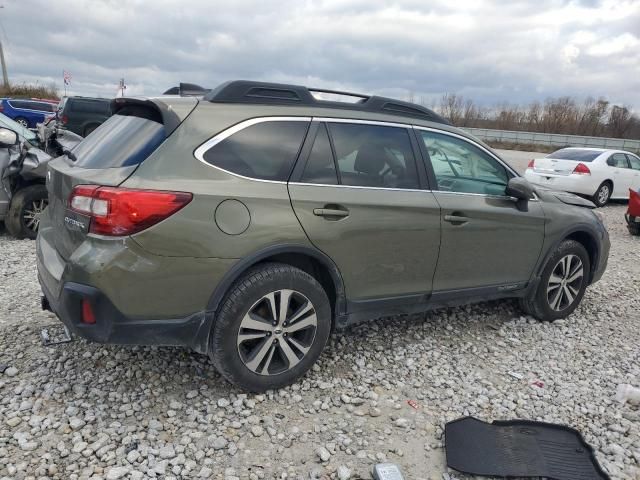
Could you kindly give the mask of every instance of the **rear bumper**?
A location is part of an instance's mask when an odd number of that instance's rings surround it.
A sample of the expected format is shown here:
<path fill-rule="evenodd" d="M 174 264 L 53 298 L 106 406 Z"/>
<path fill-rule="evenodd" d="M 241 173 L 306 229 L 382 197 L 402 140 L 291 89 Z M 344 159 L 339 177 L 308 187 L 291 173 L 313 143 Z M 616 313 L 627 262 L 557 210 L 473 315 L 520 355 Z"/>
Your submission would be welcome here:
<path fill-rule="evenodd" d="M 593 196 L 599 185 L 595 185 L 591 177 L 583 175 L 556 175 L 537 173 L 531 169 L 527 169 L 524 176 L 529 182 L 538 185 L 551 189 L 589 196 Z"/>
<path fill-rule="evenodd" d="M 70 282 L 65 283 L 57 297 L 50 292 L 40 278 L 42 290 L 50 308 L 72 333 L 93 342 L 105 344 L 173 346 L 181 346 L 191 348 L 201 353 L 207 353 L 208 333 L 213 318 L 202 311 L 185 318 L 152 320 L 154 319 L 137 320 L 131 319 L 122 314 L 104 294 L 94 287 Z M 87 324 L 82 321 L 82 300 L 89 301 L 96 319 L 95 324 Z"/>

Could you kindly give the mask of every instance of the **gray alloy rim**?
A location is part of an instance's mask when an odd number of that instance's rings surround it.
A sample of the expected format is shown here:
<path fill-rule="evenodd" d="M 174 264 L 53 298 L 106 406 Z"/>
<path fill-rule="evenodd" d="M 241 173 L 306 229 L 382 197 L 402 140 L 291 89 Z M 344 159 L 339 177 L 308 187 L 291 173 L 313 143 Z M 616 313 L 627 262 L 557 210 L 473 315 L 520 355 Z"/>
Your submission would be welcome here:
<path fill-rule="evenodd" d="M 549 305 L 554 311 L 561 311 L 566 309 L 573 304 L 580 291 L 584 277 L 584 270 L 582 261 L 578 256 L 571 254 L 565 256 L 556 264 L 551 273 L 547 287 L 547 297 Z"/>
<path fill-rule="evenodd" d="M 315 307 L 306 296 L 295 290 L 283 289 L 269 293 L 253 304 L 241 321 L 237 337 L 237 347 L 241 360 L 248 369 L 259 375 L 277 375 L 294 368 L 308 353 L 315 339 L 317 327 L 317 319 Z"/>
<path fill-rule="evenodd" d="M 28 128 L 28 124 L 26 120 L 22 119 L 18 119 L 16 122 L 22 126 L 26 128 Z"/>
<path fill-rule="evenodd" d="M 608 200 L 610 192 L 608 185 L 603 185 L 600 189 L 598 193 L 598 200 L 600 204 L 605 204 Z"/>
<path fill-rule="evenodd" d="M 38 230 L 39 225 L 41 216 L 46 207 L 48 203 L 46 199 L 40 199 L 32 202 L 31 207 L 24 210 L 23 215 L 23 220 L 26 227 L 35 232 Z"/>

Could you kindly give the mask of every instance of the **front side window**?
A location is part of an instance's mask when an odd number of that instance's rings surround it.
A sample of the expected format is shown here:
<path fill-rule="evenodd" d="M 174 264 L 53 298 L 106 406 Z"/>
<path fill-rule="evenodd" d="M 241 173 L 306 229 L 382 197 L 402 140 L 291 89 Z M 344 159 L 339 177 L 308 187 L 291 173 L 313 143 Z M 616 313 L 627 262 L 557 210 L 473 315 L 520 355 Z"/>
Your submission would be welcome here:
<path fill-rule="evenodd" d="M 419 189 L 419 184 L 415 158 L 413 152 L 408 131 L 404 128 L 362 124 L 338 123 L 329 123 L 329 129 L 334 147 L 340 183 L 344 185 L 386 188 Z"/>
<path fill-rule="evenodd" d="M 640 159 L 634 155 L 628 154 L 626 155 L 630 163 L 632 169 L 636 170 L 640 170 Z"/>
<path fill-rule="evenodd" d="M 627 157 L 623 154 L 619 153 L 615 153 L 609 158 L 607 162 L 609 166 L 611 166 L 615 168 L 629 168 L 629 165 L 627 161 Z"/>
<path fill-rule="evenodd" d="M 484 151 L 472 144 L 462 139 L 452 136 L 429 131 L 419 131 L 419 135 L 424 143 L 437 181 L 438 189 L 444 191 L 493 195 L 505 195 L 505 190 L 510 176 L 503 165 Z"/>
<path fill-rule="evenodd" d="M 214 166 L 236 174 L 251 178 L 276 181 L 286 181 L 294 164 L 309 125 L 309 121 L 266 121 L 249 126 L 224 139 L 205 152 L 203 156 L 204 161 Z"/>

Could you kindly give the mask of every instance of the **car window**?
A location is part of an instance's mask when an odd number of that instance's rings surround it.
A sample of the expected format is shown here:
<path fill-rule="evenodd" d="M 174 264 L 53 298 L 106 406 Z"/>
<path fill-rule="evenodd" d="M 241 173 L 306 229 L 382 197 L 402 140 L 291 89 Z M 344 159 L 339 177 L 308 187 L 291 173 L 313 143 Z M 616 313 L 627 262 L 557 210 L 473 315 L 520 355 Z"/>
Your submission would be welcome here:
<path fill-rule="evenodd" d="M 582 162 L 591 162 L 602 154 L 601 150 L 584 149 L 572 148 L 564 148 L 556 151 L 548 155 L 547 154 L 547 158 L 567 160 L 577 161 Z"/>
<path fill-rule="evenodd" d="M 97 113 L 107 115 L 109 111 L 109 101 L 84 100 L 80 99 L 76 99 L 76 100 L 69 102 L 70 110 L 75 112 L 92 113 Z"/>
<path fill-rule="evenodd" d="M 628 163 L 627 158 L 624 154 L 620 153 L 616 153 L 611 155 L 607 161 L 607 165 L 617 168 L 630 168 Z"/>
<path fill-rule="evenodd" d="M 330 142 L 325 124 L 321 124 L 319 128 L 303 174 L 301 180 L 302 182 L 332 185 L 338 184 L 338 179 Z"/>
<path fill-rule="evenodd" d="M 95 130 L 73 149 L 73 154 L 77 159 L 73 165 L 85 168 L 106 168 L 121 167 L 139 164 L 149 156 L 166 138 L 164 126 L 157 122 L 144 118 L 122 115 L 114 115 Z"/>
<path fill-rule="evenodd" d="M 269 121 L 252 125 L 243 129 L 219 142 L 204 153 L 203 158 L 207 163 L 233 173 L 252 178 L 279 181 L 287 181 L 298 154 L 309 124 L 307 121 Z"/>
<path fill-rule="evenodd" d="M 632 169 L 636 170 L 640 170 L 640 160 L 639 158 L 635 156 L 630 154 L 626 154 L 628 160 L 630 164 Z"/>
<path fill-rule="evenodd" d="M 13 108 L 25 109 L 30 108 L 27 106 L 27 102 L 20 100 L 12 100 L 8 102 Z"/>
<path fill-rule="evenodd" d="M 466 193 L 497 195 L 505 195 L 505 190 L 509 179 L 509 175 L 505 167 L 486 152 L 465 140 L 452 136 L 429 131 L 418 131 L 427 150 L 434 172 L 439 190 Z"/>
<path fill-rule="evenodd" d="M 410 189 L 419 189 L 419 184 L 415 159 L 411 145 L 409 134 L 406 128 L 374 125 L 342 123 L 329 123 L 329 129 L 334 147 L 340 182 L 344 185 Z"/>

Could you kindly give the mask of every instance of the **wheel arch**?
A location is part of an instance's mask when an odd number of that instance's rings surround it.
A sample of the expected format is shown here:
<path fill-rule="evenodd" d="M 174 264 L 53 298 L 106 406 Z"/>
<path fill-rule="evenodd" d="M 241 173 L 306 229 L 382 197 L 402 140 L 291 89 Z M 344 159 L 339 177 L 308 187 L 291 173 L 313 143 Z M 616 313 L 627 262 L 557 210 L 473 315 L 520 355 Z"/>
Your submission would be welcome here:
<path fill-rule="evenodd" d="M 284 263 L 300 269 L 311 275 L 322 285 L 330 300 L 335 317 L 345 312 L 346 303 L 343 279 L 335 263 L 324 253 L 314 248 L 301 245 L 277 245 L 260 250 L 238 261 L 224 276 L 217 286 L 207 304 L 207 311 L 214 313 L 219 309 L 221 303 L 228 291 L 238 278 L 251 268 L 261 263 L 272 262 Z"/>
<path fill-rule="evenodd" d="M 590 264 L 589 283 L 591 283 L 597 265 L 599 260 L 600 248 L 597 238 L 597 234 L 587 227 L 580 226 L 564 233 L 559 241 L 556 242 L 548 251 L 544 259 L 540 264 L 537 271 L 539 277 L 546 266 L 549 259 L 562 242 L 569 240 L 573 240 L 581 244 L 586 250 L 589 256 Z"/>

